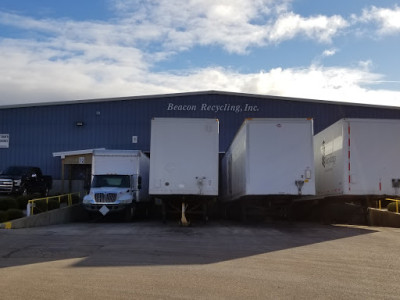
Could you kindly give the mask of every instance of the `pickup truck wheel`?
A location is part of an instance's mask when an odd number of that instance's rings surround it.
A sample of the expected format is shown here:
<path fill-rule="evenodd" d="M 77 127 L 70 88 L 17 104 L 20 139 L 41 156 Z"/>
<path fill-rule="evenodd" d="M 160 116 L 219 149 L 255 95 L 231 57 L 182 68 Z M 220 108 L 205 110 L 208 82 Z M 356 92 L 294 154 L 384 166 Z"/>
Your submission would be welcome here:
<path fill-rule="evenodd" d="M 22 190 L 21 195 L 24 196 L 28 196 L 29 193 L 28 192 L 27 188 L 24 187 Z"/>
<path fill-rule="evenodd" d="M 42 193 L 42 197 L 48 197 L 49 193 L 49 189 L 46 187 L 44 191 Z"/>

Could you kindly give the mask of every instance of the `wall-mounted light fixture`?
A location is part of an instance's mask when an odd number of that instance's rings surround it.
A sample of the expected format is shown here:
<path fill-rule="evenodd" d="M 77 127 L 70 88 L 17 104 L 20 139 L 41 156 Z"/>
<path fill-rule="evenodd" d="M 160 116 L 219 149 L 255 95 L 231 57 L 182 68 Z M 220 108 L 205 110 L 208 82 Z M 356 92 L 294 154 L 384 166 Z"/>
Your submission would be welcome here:
<path fill-rule="evenodd" d="M 79 121 L 74 124 L 78 127 L 84 126 L 84 122 L 80 121 Z"/>

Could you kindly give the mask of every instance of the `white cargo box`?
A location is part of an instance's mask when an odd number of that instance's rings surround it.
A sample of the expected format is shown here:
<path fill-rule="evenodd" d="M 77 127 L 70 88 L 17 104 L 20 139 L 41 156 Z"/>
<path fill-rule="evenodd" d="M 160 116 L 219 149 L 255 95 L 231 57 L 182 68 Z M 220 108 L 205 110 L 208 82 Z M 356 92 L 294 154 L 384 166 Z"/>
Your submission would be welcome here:
<path fill-rule="evenodd" d="M 154 118 L 151 123 L 150 170 L 150 183 L 149 192 L 153 195 L 218 195 L 218 164 L 219 142 L 219 123 L 217 119 L 160 118 Z"/>
<path fill-rule="evenodd" d="M 148 176 L 149 158 L 139 150 L 102 150 L 93 150 L 92 165 L 92 175 L 118 174 L 119 175 L 130 175 L 139 174 L 143 176 Z"/>
<path fill-rule="evenodd" d="M 282 195 L 315 195 L 313 144 L 313 119 L 262 119 L 246 119 L 240 128 L 224 157 L 222 163 L 223 201 L 231 201 L 246 196 Z"/>
<path fill-rule="evenodd" d="M 342 119 L 314 136 L 314 145 L 316 176 L 316 187 L 317 195 L 397 195 L 400 184 L 400 120 L 364 119 Z"/>
<path fill-rule="evenodd" d="M 92 175 L 130 175 L 135 183 L 140 186 L 139 190 L 135 192 L 136 196 L 135 198 L 136 202 L 145 202 L 150 201 L 148 192 L 149 180 L 149 174 L 150 162 L 149 157 L 139 150 L 98 150 L 93 150 L 92 163 Z"/>

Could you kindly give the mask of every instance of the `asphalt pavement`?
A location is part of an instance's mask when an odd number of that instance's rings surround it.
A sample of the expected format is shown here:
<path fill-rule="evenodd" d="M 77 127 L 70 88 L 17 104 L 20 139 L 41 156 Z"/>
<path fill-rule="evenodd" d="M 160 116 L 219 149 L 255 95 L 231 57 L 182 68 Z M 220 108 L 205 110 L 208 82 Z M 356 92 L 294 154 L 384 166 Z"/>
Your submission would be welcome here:
<path fill-rule="evenodd" d="M 182 227 L 174 223 L 162 224 L 156 221 L 140 221 L 129 223 L 97 222 L 70 224 L 11 230 L 0 230 L 0 299 L 7 299 L 320 299 L 400 299 L 400 262 L 399 258 L 400 240 L 400 228 L 391 228 L 341 225 L 323 225 L 312 223 L 268 223 L 247 225 L 227 222 L 211 222 L 207 224 L 197 224 L 191 227 Z"/>

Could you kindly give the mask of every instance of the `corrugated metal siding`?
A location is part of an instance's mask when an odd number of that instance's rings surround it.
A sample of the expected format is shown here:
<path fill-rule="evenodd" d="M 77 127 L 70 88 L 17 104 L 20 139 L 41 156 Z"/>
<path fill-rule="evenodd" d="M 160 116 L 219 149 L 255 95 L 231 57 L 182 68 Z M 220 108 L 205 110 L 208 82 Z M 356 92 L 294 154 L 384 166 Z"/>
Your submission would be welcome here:
<path fill-rule="evenodd" d="M 150 147 L 150 125 L 152 117 L 175 117 L 218 118 L 220 122 L 220 151 L 224 152 L 229 146 L 235 134 L 245 118 L 258 117 L 267 118 L 310 117 L 314 118 L 314 128 L 315 134 L 342 118 L 379 118 L 400 119 L 400 110 L 374 107 L 293 100 L 251 96 L 219 93 L 208 93 L 185 95 L 157 96 L 141 99 L 84 102 L 72 102 L 68 104 L 0 109 L 0 133 L 10 134 L 10 147 L 6 149 L 0 149 L 0 170 L 12 164 L 40 166 L 46 174 L 50 174 L 56 178 L 60 178 L 60 159 L 51 157 L 53 152 L 98 148 L 102 147 L 110 149 L 134 149 L 149 151 Z M 227 111 L 215 112 L 205 109 L 214 105 L 223 106 Z M 194 110 L 179 110 L 179 105 L 186 105 Z M 256 111 L 245 111 L 246 105 L 259 109 Z M 132 144 L 132 136 L 138 136 L 138 144 Z M 77 127 L 75 122 L 84 122 L 84 126 Z"/>

